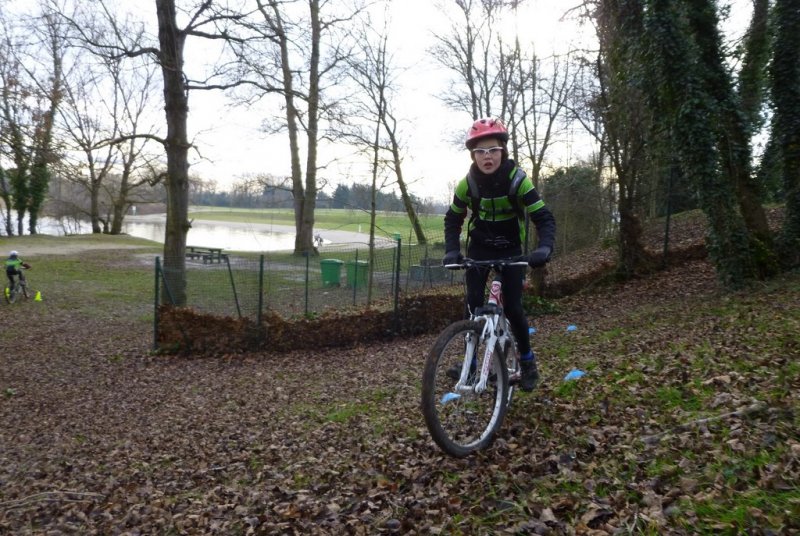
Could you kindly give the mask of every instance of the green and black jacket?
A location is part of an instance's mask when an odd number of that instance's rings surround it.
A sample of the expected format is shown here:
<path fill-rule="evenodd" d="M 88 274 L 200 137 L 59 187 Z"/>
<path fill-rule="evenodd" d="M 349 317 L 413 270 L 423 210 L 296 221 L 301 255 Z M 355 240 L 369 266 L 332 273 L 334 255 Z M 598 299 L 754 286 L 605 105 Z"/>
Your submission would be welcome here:
<path fill-rule="evenodd" d="M 482 174 L 474 163 L 469 170 L 473 180 L 469 181 L 467 175 L 457 184 L 451 205 L 444 218 L 446 251 L 459 250 L 461 231 L 469 209 L 473 207 L 472 193 L 469 186 L 470 181 L 478 186 L 479 210 L 471 216 L 467 231 L 467 255 L 473 257 L 476 252 L 512 254 L 522 251 L 526 231 L 523 218 L 527 214 L 537 230 L 538 245 L 553 248 L 555 239 L 555 219 L 535 189 L 530 178 L 526 177 L 521 182 L 515 196 L 509 196 L 509 189 L 518 170 L 513 160 L 507 159 L 493 175 Z"/>

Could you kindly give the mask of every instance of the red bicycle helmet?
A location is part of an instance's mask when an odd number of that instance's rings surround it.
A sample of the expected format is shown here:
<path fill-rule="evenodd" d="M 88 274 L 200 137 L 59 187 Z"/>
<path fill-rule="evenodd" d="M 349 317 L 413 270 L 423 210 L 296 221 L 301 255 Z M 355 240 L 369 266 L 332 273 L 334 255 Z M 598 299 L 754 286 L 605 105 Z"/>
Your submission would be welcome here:
<path fill-rule="evenodd" d="M 466 147 L 471 150 L 480 139 L 488 137 L 494 137 L 499 139 L 504 143 L 508 142 L 509 136 L 508 131 L 504 125 L 499 119 L 491 118 L 481 118 L 474 122 L 470 129 L 468 130 L 465 142 Z"/>

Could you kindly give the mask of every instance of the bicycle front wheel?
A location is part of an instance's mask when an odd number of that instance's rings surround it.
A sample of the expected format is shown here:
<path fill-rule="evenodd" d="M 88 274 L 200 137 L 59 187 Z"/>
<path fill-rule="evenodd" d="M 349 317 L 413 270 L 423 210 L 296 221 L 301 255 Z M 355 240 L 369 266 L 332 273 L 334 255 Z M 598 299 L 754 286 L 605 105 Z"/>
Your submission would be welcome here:
<path fill-rule="evenodd" d="M 516 343 L 510 338 L 506 340 L 505 347 L 503 351 L 505 367 L 508 374 L 509 386 L 506 393 L 507 402 L 507 406 L 511 405 L 515 389 L 521 378 L 521 370 L 519 352 Z M 504 319 L 507 332 L 511 334 L 510 325 Z"/>
<path fill-rule="evenodd" d="M 421 407 L 428 429 L 436 444 L 445 452 L 456 457 L 464 457 L 473 452 L 490 446 L 503 422 L 507 406 L 509 389 L 507 369 L 504 365 L 501 353 L 496 348 L 492 355 L 489 380 L 484 391 L 478 394 L 474 388 L 479 379 L 480 364 L 486 349 L 486 341 L 481 341 L 482 323 L 470 320 L 463 320 L 448 326 L 437 339 L 427 357 L 423 377 Z M 460 371 L 465 358 L 472 360 L 476 356 L 476 372 L 469 377 L 468 383 L 456 392 L 457 379 L 452 371 Z M 476 352 L 467 357 L 468 347 L 476 348 Z"/>

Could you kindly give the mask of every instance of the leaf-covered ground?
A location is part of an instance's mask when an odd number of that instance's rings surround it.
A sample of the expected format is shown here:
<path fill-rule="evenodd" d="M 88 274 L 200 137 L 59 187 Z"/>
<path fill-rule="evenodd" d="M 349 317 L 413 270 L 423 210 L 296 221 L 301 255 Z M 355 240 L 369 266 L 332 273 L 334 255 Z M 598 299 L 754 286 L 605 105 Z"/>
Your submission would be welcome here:
<path fill-rule="evenodd" d="M 113 298 L 88 304 L 68 285 L 50 290 L 44 300 L 3 307 L 0 361 L 0 534 L 39 534 L 800 534 L 800 407 L 800 276 L 795 274 L 731 295 L 719 291 L 710 265 L 700 259 L 621 286 L 606 287 L 555 302 L 556 314 L 531 319 L 545 383 L 534 394 L 518 394 L 494 447 L 461 461 L 443 455 L 429 438 L 419 410 L 421 369 L 433 336 L 325 352 L 190 359 L 149 355 L 152 333 L 146 297 L 141 306 L 113 305 Z M 588 372 L 581 380 L 566 382 L 562 377 L 574 367 Z M 127 252 L 117 251 L 112 260 L 118 265 Z"/>

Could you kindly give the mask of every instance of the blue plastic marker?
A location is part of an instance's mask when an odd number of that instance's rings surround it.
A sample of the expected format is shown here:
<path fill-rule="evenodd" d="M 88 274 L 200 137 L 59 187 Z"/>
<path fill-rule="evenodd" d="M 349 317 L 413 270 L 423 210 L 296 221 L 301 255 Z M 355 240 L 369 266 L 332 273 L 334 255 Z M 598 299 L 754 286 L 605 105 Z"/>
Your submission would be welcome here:
<path fill-rule="evenodd" d="M 577 326 L 573 325 L 568 325 L 566 329 L 568 330 L 566 331 L 573 331 L 577 330 Z"/>
<path fill-rule="evenodd" d="M 451 392 L 449 392 L 444 395 L 443 396 L 441 400 L 441 404 L 446 404 L 451 401 L 459 399 L 461 395 Z"/>
<path fill-rule="evenodd" d="M 536 329 L 533 327 L 529 327 L 529 334 L 532 334 L 536 332 Z"/>
<path fill-rule="evenodd" d="M 565 376 L 564 380 L 567 381 L 579 379 L 585 375 L 585 372 L 582 371 L 578 369 L 573 369 Z"/>

